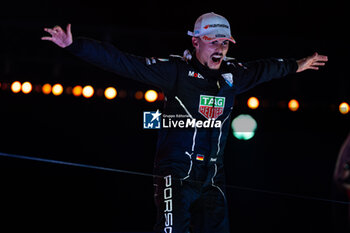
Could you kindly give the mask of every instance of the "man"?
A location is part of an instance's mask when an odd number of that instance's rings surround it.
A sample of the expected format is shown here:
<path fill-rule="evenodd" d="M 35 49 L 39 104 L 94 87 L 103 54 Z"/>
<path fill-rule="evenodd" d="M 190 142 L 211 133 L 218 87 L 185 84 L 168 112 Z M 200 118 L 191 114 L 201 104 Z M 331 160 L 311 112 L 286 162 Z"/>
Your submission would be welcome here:
<path fill-rule="evenodd" d="M 321 66 L 325 65 L 327 57 L 316 54 L 297 61 L 293 59 L 269 59 L 243 63 L 226 57 L 229 47 L 229 42 L 236 43 L 231 34 L 229 22 L 223 17 L 214 13 L 208 13 L 199 17 L 195 23 L 194 31 L 188 33 L 192 38 L 192 43 L 195 49 L 193 53 L 185 52 L 184 57 L 170 57 L 169 59 L 141 58 L 121 52 L 112 45 L 84 38 L 78 38 L 73 40 L 69 23 L 65 32 L 61 27 L 57 26 L 51 29 L 44 28 L 52 36 L 41 38 L 53 42 L 84 60 L 120 75 L 161 88 L 165 94 L 166 100 L 163 111 L 163 115 L 174 116 L 181 115 L 190 120 L 187 129 L 177 127 L 161 129 L 159 133 L 155 163 L 155 200 L 158 211 L 157 223 L 154 229 L 158 232 L 188 232 L 191 226 L 193 232 L 207 233 L 222 232 L 229 232 L 229 226 L 224 184 L 223 151 L 229 130 L 230 118 L 235 96 L 263 82 L 297 72 L 309 69 L 317 70 Z M 205 120 L 214 122 L 210 127 L 202 127 Z M 184 119 L 174 119 L 179 121 Z"/>

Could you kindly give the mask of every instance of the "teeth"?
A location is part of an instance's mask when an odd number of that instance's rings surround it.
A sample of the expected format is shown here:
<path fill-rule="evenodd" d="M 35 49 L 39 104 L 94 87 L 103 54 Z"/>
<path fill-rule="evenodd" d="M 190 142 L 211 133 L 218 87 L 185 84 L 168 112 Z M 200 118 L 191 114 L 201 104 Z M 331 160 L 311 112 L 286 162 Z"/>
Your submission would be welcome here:
<path fill-rule="evenodd" d="M 212 55 L 212 58 L 213 62 L 217 63 L 220 62 L 221 58 L 222 60 L 222 55 Z"/>

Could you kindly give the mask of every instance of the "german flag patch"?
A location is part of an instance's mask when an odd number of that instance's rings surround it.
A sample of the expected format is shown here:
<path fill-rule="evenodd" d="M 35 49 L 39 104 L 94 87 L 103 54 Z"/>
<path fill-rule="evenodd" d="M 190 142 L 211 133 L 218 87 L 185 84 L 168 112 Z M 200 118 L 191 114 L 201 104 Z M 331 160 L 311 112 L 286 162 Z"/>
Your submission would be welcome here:
<path fill-rule="evenodd" d="M 203 161 L 204 159 L 204 155 L 198 154 L 197 153 L 196 159 L 200 161 Z"/>

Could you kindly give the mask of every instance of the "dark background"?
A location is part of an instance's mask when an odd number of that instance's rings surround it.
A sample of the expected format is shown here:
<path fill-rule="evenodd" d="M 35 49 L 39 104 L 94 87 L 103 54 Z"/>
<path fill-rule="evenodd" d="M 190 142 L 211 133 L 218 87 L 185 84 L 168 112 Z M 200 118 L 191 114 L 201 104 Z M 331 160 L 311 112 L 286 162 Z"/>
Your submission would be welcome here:
<path fill-rule="evenodd" d="M 0 122 L 0 152 L 24 155 L 148 173 L 152 173 L 157 131 L 142 129 L 142 112 L 162 108 L 162 102 L 150 103 L 135 100 L 132 95 L 138 90 L 146 90 L 154 87 L 132 81 L 101 70 L 74 57 L 50 42 L 39 40 L 45 34 L 42 28 L 71 23 L 73 36 L 85 36 L 110 42 L 123 51 L 143 56 L 165 57 L 171 54 L 180 54 L 192 45 L 186 31 L 192 29 L 196 18 L 203 13 L 212 11 L 224 15 L 231 22 L 232 34 L 238 43 L 230 48 L 229 55 L 243 61 L 269 57 L 305 57 L 316 51 L 329 57 L 328 65 L 318 71 L 308 71 L 261 85 L 237 97 L 233 116 L 248 112 L 257 120 L 258 128 L 255 137 L 248 141 L 239 141 L 230 134 L 225 152 L 231 232 L 337 232 L 332 210 L 344 211 L 345 205 L 307 198 L 296 197 L 291 194 L 332 200 L 331 181 L 338 152 L 350 129 L 349 114 L 341 115 L 338 110 L 339 103 L 350 100 L 348 71 L 349 39 L 348 25 L 349 19 L 346 1 L 276 1 L 161 1 L 123 2 L 99 0 L 95 1 L 8 1 L 0 6 Z M 155 218 L 155 207 L 153 203 L 153 183 L 150 177 L 0 157 L 0 223 L 0 227 L 12 231 L 25 228 L 27 232 L 129 232 L 152 231 Z M 127 91 L 127 97 L 108 100 L 96 95 L 89 99 L 65 94 L 58 97 L 35 92 L 28 94 L 15 94 L 3 86 L 16 80 L 31 82 L 35 85 L 62 83 L 64 87 L 91 84 L 97 89 L 111 86 Z M 261 106 L 255 111 L 246 108 L 246 100 L 253 95 L 261 99 Z M 299 99 L 301 106 L 297 112 L 290 112 L 285 105 L 292 98 Z M 261 192 L 256 190 L 272 191 L 277 193 Z"/>

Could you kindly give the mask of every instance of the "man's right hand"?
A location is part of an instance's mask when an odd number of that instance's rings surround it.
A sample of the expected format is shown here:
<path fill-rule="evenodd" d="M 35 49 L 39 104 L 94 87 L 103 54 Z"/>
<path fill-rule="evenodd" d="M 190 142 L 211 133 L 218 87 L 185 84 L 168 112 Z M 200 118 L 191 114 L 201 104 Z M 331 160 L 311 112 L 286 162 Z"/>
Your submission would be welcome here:
<path fill-rule="evenodd" d="M 73 40 L 71 30 L 71 24 L 68 24 L 65 32 L 60 26 L 56 26 L 53 28 L 44 28 L 45 31 L 51 34 L 52 37 L 42 37 L 41 40 L 47 40 L 51 41 L 56 44 L 62 48 L 64 48 L 72 44 L 73 42 Z"/>

